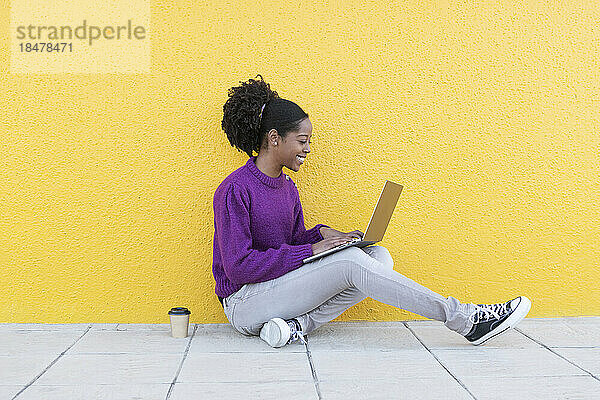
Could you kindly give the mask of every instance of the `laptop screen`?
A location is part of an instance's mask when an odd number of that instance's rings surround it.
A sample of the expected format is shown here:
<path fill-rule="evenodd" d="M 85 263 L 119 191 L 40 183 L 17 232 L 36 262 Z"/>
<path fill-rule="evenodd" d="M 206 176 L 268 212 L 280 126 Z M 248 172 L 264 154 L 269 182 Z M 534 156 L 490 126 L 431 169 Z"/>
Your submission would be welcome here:
<path fill-rule="evenodd" d="M 381 193 L 365 232 L 363 240 L 368 241 L 381 241 L 383 237 L 392 215 L 403 187 L 402 185 L 387 180 Z"/>

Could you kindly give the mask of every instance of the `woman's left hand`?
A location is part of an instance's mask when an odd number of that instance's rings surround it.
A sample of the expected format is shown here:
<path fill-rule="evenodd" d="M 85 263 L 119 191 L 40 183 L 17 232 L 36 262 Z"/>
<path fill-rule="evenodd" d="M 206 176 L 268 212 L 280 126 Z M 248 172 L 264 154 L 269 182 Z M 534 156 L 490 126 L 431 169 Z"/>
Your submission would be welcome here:
<path fill-rule="evenodd" d="M 321 233 L 323 237 L 323 238 L 334 237 L 345 237 L 349 239 L 360 238 L 361 240 L 364 235 L 361 231 L 357 230 L 345 233 L 334 229 L 326 227 L 322 227 L 321 229 Z"/>

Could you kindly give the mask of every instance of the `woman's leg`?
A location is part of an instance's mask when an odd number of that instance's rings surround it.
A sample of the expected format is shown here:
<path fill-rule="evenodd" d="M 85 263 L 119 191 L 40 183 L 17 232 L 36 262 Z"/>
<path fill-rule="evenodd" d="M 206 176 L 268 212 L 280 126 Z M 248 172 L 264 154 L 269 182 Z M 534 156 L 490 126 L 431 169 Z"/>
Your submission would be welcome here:
<path fill-rule="evenodd" d="M 452 297 L 446 298 L 400 274 L 359 248 L 351 247 L 306 264 L 278 278 L 269 281 L 244 285 L 239 291 L 226 299 L 226 315 L 236 329 L 245 335 L 258 335 L 263 324 L 272 318 L 277 317 L 285 319 L 296 318 L 314 311 L 313 318 L 322 315 L 325 319 L 329 316 L 337 317 L 341 308 L 339 301 L 346 305 L 355 304 L 362 299 L 349 289 L 355 289 L 365 297 L 371 297 L 378 301 L 430 318 L 444 322 L 448 328 L 462 334 L 468 333 L 472 325 L 468 317 L 475 307 L 473 304 L 464 304 Z M 341 295 L 331 306 L 320 310 L 315 310 L 323 304 L 332 300 L 336 295 Z M 316 319 L 315 326 L 322 322 L 322 318 Z M 305 317 L 301 323 L 311 320 Z"/>
<path fill-rule="evenodd" d="M 336 318 L 349 308 L 357 304 L 368 297 L 355 287 L 351 287 L 342 291 L 312 310 L 305 314 L 295 317 L 301 324 L 304 334 L 311 332 L 326 323 Z M 381 263 L 388 269 L 393 270 L 393 259 L 386 247 L 374 245 L 361 248 L 364 252 Z"/>

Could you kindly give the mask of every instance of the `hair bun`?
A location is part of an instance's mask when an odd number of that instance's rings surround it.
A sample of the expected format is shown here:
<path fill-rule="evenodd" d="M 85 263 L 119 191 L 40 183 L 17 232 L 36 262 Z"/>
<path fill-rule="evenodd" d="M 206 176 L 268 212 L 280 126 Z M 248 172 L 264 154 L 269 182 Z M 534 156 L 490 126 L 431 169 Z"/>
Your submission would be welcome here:
<path fill-rule="evenodd" d="M 259 73 L 260 80 L 250 79 L 246 82 L 240 81 L 241 85 L 228 89 L 228 98 L 223 107 L 222 129 L 224 130 L 231 145 L 246 153 L 251 157 L 253 150 L 259 151 L 261 141 L 260 134 L 261 110 L 263 105 L 271 99 L 279 97 L 276 91 L 271 90 L 270 86 Z"/>

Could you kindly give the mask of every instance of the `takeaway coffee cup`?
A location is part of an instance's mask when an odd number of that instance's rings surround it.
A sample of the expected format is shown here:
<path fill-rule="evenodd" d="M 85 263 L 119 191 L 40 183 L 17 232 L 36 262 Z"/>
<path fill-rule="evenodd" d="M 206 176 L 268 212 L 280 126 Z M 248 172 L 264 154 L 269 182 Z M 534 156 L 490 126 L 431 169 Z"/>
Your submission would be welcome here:
<path fill-rule="evenodd" d="M 169 312 L 171 329 L 171 333 L 172 337 L 179 338 L 184 338 L 188 336 L 189 315 L 192 313 L 185 307 L 173 307 Z"/>

